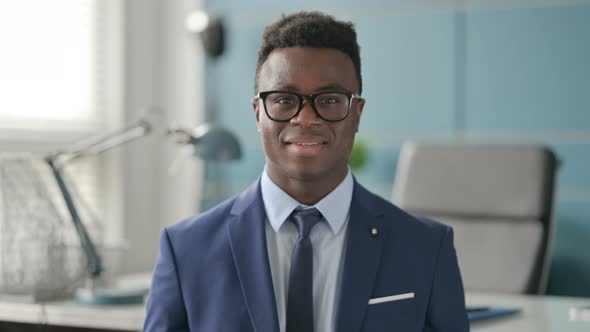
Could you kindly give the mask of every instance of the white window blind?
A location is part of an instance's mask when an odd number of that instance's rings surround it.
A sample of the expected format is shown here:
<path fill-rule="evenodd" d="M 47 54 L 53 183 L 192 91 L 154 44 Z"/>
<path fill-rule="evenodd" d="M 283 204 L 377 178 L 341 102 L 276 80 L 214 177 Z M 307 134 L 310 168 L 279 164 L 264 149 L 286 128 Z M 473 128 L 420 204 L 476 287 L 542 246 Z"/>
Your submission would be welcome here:
<path fill-rule="evenodd" d="M 121 32 L 116 29 L 118 16 L 119 0 L 0 0 L 0 153 L 33 152 L 42 162 L 42 156 L 58 148 L 91 136 L 107 132 L 109 127 L 120 126 L 115 120 L 121 117 L 120 113 L 114 114 L 113 110 L 118 101 L 113 101 L 121 92 L 112 90 L 119 87 L 120 74 L 117 61 L 113 61 L 119 46 Z M 109 187 L 104 185 L 104 176 L 111 176 L 102 170 L 105 160 L 91 156 L 66 167 L 67 176 L 75 183 L 75 189 L 81 198 L 96 212 L 108 212 Z M 60 195 L 56 187 L 49 188 L 52 195 Z M 47 179 L 46 183 L 55 184 L 54 179 Z"/>
<path fill-rule="evenodd" d="M 66 131 L 79 131 L 94 132 L 104 124 L 104 119 L 100 115 L 99 109 L 102 102 L 104 87 L 99 83 L 105 81 L 102 77 L 105 50 L 104 39 L 99 38 L 104 20 L 100 15 L 98 0 L 0 0 L 0 129 L 10 132 L 17 130 L 33 131 L 37 130 L 61 132 Z"/>

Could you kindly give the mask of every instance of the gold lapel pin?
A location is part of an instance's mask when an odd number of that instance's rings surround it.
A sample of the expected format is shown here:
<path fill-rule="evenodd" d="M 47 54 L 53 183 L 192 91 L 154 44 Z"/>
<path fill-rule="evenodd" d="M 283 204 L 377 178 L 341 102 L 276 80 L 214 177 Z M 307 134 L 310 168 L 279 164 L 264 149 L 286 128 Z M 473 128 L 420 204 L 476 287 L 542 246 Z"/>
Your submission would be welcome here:
<path fill-rule="evenodd" d="M 371 232 L 371 234 L 375 239 L 378 235 L 378 229 L 376 227 L 372 227 Z"/>

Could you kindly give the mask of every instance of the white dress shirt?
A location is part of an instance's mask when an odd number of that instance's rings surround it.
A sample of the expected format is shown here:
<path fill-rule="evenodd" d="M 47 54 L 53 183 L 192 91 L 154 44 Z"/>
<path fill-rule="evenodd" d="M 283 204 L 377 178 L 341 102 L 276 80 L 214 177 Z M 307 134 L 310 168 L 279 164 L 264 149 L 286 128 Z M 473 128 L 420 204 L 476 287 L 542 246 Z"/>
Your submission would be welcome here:
<path fill-rule="evenodd" d="M 313 248 L 313 298 L 314 328 L 315 332 L 334 331 L 335 316 L 336 312 L 343 265 L 350 206 L 353 189 L 353 180 L 350 169 L 343 181 L 330 193 L 316 204 L 312 206 L 320 211 L 325 222 L 321 222 L 312 229 L 310 236 Z M 311 208 L 298 202 L 290 196 L 273 182 L 264 169 L 261 179 L 261 190 L 267 218 L 266 227 L 266 236 L 270 267 L 276 301 L 280 332 L 286 331 L 286 308 L 290 267 L 293 248 L 298 235 L 297 227 L 291 222 L 285 222 L 293 210 L 297 208 Z"/>

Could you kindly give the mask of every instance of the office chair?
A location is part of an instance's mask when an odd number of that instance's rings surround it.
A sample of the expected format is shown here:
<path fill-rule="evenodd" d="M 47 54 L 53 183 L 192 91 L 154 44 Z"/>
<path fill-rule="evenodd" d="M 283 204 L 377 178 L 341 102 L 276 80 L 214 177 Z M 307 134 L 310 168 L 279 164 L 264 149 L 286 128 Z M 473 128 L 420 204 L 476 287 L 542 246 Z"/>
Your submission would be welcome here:
<path fill-rule="evenodd" d="M 542 294 L 546 288 L 549 266 L 549 251 L 553 233 L 554 196 L 559 162 L 551 150 L 542 146 L 481 145 L 473 144 L 431 144 L 405 143 L 401 151 L 393 191 L 393 201 L 400 207 L 412 213 L 433 218 L 453 227 L 455 244 L 464 285 L 467 290 L 515 293 Z"/>

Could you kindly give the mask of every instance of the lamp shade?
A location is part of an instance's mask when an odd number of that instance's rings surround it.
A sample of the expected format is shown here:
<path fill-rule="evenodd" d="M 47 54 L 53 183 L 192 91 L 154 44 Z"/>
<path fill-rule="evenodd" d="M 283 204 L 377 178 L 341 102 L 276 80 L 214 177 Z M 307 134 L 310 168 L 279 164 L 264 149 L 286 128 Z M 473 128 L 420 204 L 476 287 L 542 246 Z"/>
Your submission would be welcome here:
<path fill-rule="evenodd" d="M 228 130 L 220 127 L 216 127 L 208 124 L 203 124 L 198 126 L 191 132 L 181 128 L 174 128 L 170 129 L 169 133 L 175 136 L 178 143 L 190 144 L 194 146 L 194 151 L 193 156 L 206 161 L 220 161 L 237 160 L 241 158 L 241 148 L 238 140 L 236 136 Z"/>

